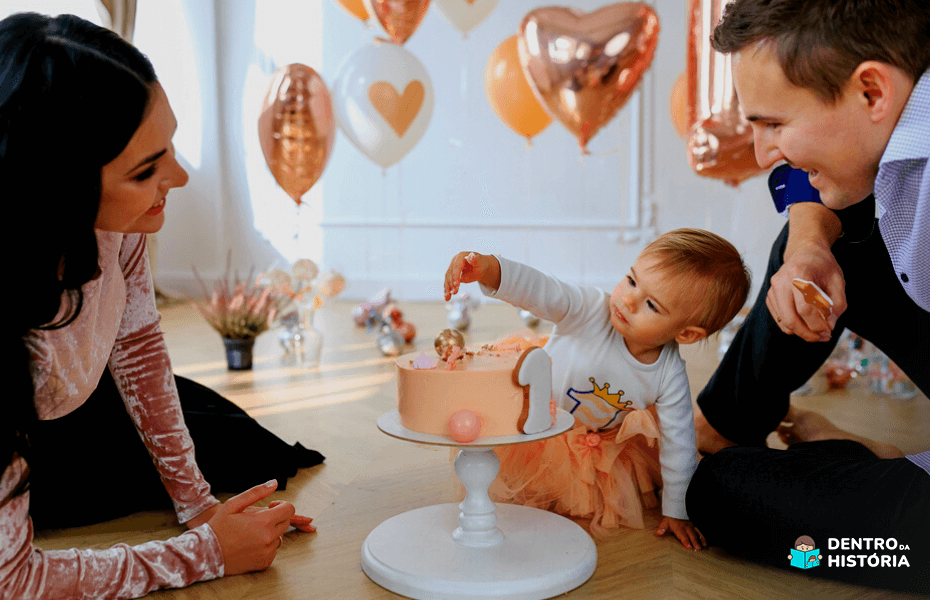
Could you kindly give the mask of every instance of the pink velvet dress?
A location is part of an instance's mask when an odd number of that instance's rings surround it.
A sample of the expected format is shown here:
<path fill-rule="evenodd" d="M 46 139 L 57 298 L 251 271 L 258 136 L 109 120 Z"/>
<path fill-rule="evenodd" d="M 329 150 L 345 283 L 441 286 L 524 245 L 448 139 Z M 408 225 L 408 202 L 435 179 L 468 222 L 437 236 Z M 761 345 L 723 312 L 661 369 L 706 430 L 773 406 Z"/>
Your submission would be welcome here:
<path fill-rule="evenodd" d="M 110 369 L 128 412 L 152 459 L 183 523 L 218 503 L 194 460 L 194 447 L 184 422 L 157 311 L 145 247 L 145 236 L 98 232 L 100 275 L 84 286 L 84 304 L 77 321 L 60 330 L 31 332 L 26 341 L 32 355 L 37 409 L 40 419 L 53 419 L 75 410 L 90 396 L 105 369 Z M 26 467 L 19 459 L 3 470 L 0 487 L 0 591 L 0 599 L 27 598 L 138 598 L 157 588 L 185 586 L 224 575 L 222 551 L 213 530 L 206 524 L 166 541 L 155 541 L 131 547 L 122 543 L 105 550 L 44 551 L 32 545 L 33 529 L 29 513 L 29 492 L 10 498 Z M 73 490 L 77 493 L 99 493 L 101 502 L 119 502 L 118 492 Z"/>

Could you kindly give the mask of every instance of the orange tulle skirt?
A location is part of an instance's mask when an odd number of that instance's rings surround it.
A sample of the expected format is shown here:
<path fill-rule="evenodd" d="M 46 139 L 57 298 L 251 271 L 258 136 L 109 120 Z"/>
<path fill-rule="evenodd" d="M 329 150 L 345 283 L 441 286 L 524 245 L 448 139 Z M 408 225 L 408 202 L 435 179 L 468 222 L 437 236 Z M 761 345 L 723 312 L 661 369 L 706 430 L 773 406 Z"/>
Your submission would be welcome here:
<path fill-rule="evenodd" d="M 644 529 L 643 509 L 658 506 L 657 490 L 661 485 L 657 443 L 659 432 L 655 417 L 649 410 L 635 410 L 626 415 L 620 426 L 606 431 L 592 432 L 579 422 L 566 433 L 544 440 L 495 448 L 501 463 L 499 475 L 490 487 L 489 494 L 494 502 L 508 502 L 552 511 L 567 516 L 591 519 L 591 532 L 602 535 L 619 526 Z"/>

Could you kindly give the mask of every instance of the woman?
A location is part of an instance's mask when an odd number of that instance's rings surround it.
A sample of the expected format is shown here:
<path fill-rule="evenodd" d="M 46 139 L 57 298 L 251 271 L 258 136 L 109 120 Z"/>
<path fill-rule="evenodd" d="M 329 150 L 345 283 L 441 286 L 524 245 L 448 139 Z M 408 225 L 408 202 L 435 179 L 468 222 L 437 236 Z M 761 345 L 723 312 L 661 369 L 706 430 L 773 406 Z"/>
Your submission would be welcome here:
<path fill-rule="evenodd" d="M 9 224 L 31 232 L 2 236 L 10 277 L 1 355 L 12 357 L 6 368 L 5 412 L 0 429 L 0 598 L 138 597 L 160 587 L 182 587 L 201 580 L 266 568 L 272 561 L 289 525 L 311 532 L 310 519 L 297 515 L 291 503 L 271 502 L 268 508 L 253 507 L 297 469 L 323 460 L 318 453 L 283 443 L 225 400 L 201 386 L 173 376 L 155 308 L 144 235 L 162 228 L 167 191 L 186 184 L 188 175 L 176 160 L 171 138 L 178 123 L 146 57 L 112 33 L 73 16 L 47 17 L 27 12 L 0 21 L 0 174 Z M 61 527 L 103 520 L 171 503 L 189 531 L 173 539 L 129 547 L 121 543 L 106 551 L 39 551 L 31 546 L 33 524 Z M 225 481 L 213 491 L 246 491 L 221 505 L 200 470 Z"/>

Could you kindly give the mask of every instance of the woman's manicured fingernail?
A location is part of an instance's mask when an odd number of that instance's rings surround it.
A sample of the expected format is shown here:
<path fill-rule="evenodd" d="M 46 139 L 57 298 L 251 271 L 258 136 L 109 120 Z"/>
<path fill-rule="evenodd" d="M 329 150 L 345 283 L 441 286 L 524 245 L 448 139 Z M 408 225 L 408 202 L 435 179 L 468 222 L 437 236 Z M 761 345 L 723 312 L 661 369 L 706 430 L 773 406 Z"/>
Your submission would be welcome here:
<path fill-rule="evenodd" d="M 276 479 L 273 479 L 266 482 L 265 486 L 271 488 L 276 487 L 277 483 Z"/>

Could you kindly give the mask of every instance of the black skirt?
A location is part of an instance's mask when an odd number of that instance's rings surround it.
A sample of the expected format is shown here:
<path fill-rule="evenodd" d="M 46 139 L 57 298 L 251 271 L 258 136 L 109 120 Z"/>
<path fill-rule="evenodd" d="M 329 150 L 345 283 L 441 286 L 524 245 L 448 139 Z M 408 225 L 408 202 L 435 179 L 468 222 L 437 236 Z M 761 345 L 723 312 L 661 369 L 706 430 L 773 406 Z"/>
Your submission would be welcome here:
<path fill-rule="evenodd" d="M 107 369 L 96 389 L 82 407 L 60 418 L 41 422 L 31 438 L 33 454 L 30 460 L 30 514 L 37 529 L 72 527 L 102 522 L 146 510 L 174 509 L 152 460 L 126 410 L 112 376 Z M 288 478 L 295 475 L 298 469 L 315 466 L 324 460 L 324 456 L 297 443 L 291 446 L 263 427 L 236 405 L 212 390 L 191 380 L 176 376 L 181 407 L 195 447 L 196 460 L 213 493 L 237 493 L 276 478 L 279 491 L 286 488 Z"/>

